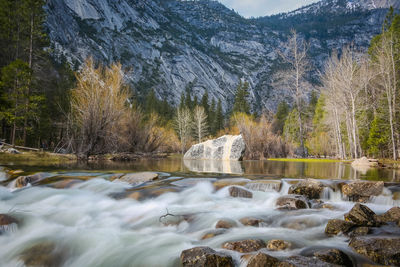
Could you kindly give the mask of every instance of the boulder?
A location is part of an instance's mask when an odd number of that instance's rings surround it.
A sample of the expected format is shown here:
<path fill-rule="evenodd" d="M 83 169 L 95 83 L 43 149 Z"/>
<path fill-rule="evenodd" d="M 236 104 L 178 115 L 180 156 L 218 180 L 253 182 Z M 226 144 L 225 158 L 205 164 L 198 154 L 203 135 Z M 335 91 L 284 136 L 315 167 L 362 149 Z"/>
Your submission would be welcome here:
<path fill-rule="evenodd" d="M 219 229 L 215 229 L 205 233 L 201 238 L 201 240 L 203 240 L 207 239 L 212 238 L 219 235 L 225 234 L 228 231 L 225 229 L 221 228 Z"/>
<path fill-rule="evenodd" d="M 289 190 L 289 194 L 294 194 L 306 196 L 309 199 L 319 199 L 322 192 L 324 188 L 324 186 L 320 181 L 313 179 L 305 179 L 290 187 Z"/>
<path fill-rule="evenodd" d="M 379 225 L 376 214 L 370 209 L 366 206 L 359 203 L 356 203 L 350 211 L 344 215 L 344 217 L 347 222 L 351 222 L 358 226 L 377 226 Z"/>
<path fill-rule="evenodd" d="M 222 228 L 227 229 L 232 228 L 237 226 L 236 222 L 232 220 L 219 220 L 216 225 L 215 228 Z"/>
<path fill-rule="evenodd" d="M 308 208 L 307 199 L 304 197 L 300 195 L 286 195 L 278 198 L 276 202 L 276 205 L 278 209 L 291 209 L 289 210 L 296 209 L 304 209 Z"/>
<path fill-rule="evenodd" d="M 351 237 L 362 236 L 369 234 L 371 231 L 371 229 L 370 228 L 365 226 L 360 226 L 362 227 L 356 227 L 347 234 Z"/>
<path fill-rule="evenodd" d="M 43 173 L 38 173 L 31 175 L 26 176 L 22 176 L 18 177 L 15 181 L 15 187 L 17 188 L 21 188 L 27 186 L 28 184 L 32 184 L 37 183 L 42 180 L 53 175 L 50 174 L 41 172 Z"/>
<path fill-rule="evenodd" d="M 342 193 L 347 196 L 350 200 L 358 202 L 366 202 L 369 198 L 371 196 L 377 196 L 381 194 L 383 190 L 384 186 L 384 182 L 380 181 L 379 182 L 359 181 L 355 181 L 349 183 L 342 186 Z"/>
<path fill-rule="evenodd" d="M 335 219 L 331 219 L 333 220 L 329 220 L 325 230 L 326 235 L 331 236 L 337 235 L 340 233 L 347 234 L 355 225 L 354 223 L 345 221 L 343 220 Z"/>
<path fill-rule="evenodd" d="M 274 267 L 278 265 L 279 261 L 278 259 L 267 254 L 259 252 L 259 253 L 256 254 L 251 256 L 248 261 L 247 266 L 248 267 Z"/>
<path fill-rule="evenodd" d="M 239 187 L 233 186 L 232 186 L 229 188 L 229 192 L 230 196 L 234 197 L 251 198 L 253 197 L 253 193 L 247 190 Z"/>
<path fill-rule="evenodd" d="M 55 244 L 49 241 L 38 243 L 26 249 L 21 253 L 20 257 L 26 266 L 38 267 L 37 266 L 43 267 L 47 267 L 62 266 L 66 259 L 65 250 L 57 248 Z"/>
<path fill-rule="evenodd" d="M 386 223 L 391 222 L 400 222 L 400 207 L 393 207 L 383 214 L 378 216 L 379 221 Z"/>
<path fill-rule="evenodd" d="M 18 220 L 6 214 L 0 214 L 0 235 L 6 232 L 13 231 L 18 224 Z"/>
<path fill-rule="evenodd" d="M 389 237 L 367 236 L 363 236 L 361 237 L 355 237 L 351 239 L 349 245 L 353 250 L 362 255 L 368 258 L 374 262 L 380 264 L 385 265 L 396 266 L 400 266 L 400 237 Z"/>
<path fill-rule="evenodd" d="M 292 256 L 284 260 L 282 260 L 282 262 L 278 264 L 278 267 L 322 267 L 320 266 L 329 267 L 333 267 L 333 266 L 337 267 L 339 266 L 335 264 L 331 264 L 314 257 L 296 256 Z"/>
<path fill-rule="evenodd" d="M 209 159 L 212 160 L 235 160 L 237 161 L 242 159 L 244 154 L 245 148 L 245 143 L 241 135 L 232 136 L 234 135 L 225 135 L 213 140 L 209 140 L 192 146 L 184 155 L 184 159 L 199 160 Z"/>
<path fill-rule="evenodd" d="M 290 244 L 292 243 L 282 240 L 269 240 L 267 244 L 267 249 L 271 251 L 279 251 L 283 250 L 290 249 L 292 245 Z"/>
<path fill-rule="evenodd" d="M 115 181 L 120 181 L 128 183 L 134 185 L 152 181 L 157 180 L 159 176 L 158 175 L 157 173 L 151 172 L 140 172 L 138 173 L 130 173 L 126 174 L 119 178 L 114 180 Z"/>
<path fill-rule="evenodd" d="M 233 261 L 231 256 L 218 252 L 208 247 L 196 247 L 182 251 L 180 258 L 182 266 L 199 267 L 233 267 L 234 265 Z"/>
<path fill-rule="evenodd" d="M 247 226 L 251 226 L 258 227 L 262 221 L 262 220 L 252 217 L 244 217 L 246 218 L 242 218 L 239 220 L 243 225 Z"/>
<path fill-rule="evenodd" d="M 361 157 L 363 158 L 356 159 L 353 161 L 351 165 L 354 167 L 370 167 L 368 168 L 374 167 L 378 167 L 379 165 L 379 164 L 378 160 L 374 159 L 369 159 L 365 157 Z"/>
<path fill-rule="evenodd" d="M 229 186 L 244 186 L 247 182 L 251 181 L 249 179 L 241 178 L 228 178 L 224 179 L 219 179 L 213 183 L 213 187 L 214 186 L 216 190 L 218 190 L 224 187 Z"/>
<path fill-rule="evenodd" d="M 222 247 L 225 249 L 237 251 L 242 253 L 246 253 L 260 250 L 261 249 L 266 247 L 266 245 L 264 241 L 257 239 L 258 240 L 250 239 L 249 240 L 245 240 L 229 242 L 224 243 Z"/>
<path fill-rule="evenodd" d="M 352 261 L 349 256 L 340 250 L 336 249 L 324 249 L 326 250 L 321 250 L 314 253 L 314 257 L 315 257 L 325 262 L 329 263 L 348 267 L 352 267 L 353 265 Z"/>

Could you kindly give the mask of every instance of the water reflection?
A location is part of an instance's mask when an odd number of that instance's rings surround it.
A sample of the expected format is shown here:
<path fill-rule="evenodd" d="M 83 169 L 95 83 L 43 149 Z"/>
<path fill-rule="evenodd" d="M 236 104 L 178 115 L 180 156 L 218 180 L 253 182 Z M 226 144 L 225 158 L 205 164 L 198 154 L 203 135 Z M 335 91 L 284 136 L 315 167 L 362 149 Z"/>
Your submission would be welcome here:
<path fill-rule="evenodd" d="M 21 169 L 27 172 L 59 171 L 74 172 L 81 170 L 112 172 L 126 171 L 129 172 L 152 171 L 172 173 L 181 176 L 200 176 L 204 173 L 227 174 L 238 175 L 250 178 L 257 177 L 284 178 L 282 177 L 297 178 L 345 179 L 357 180 L 356 179 L 372 180 L 395 181 L 400 181 L 400 174 L 399 170 L 387 168 L 372 168 L 368 170 L 359 170 L 352 168 L 351 163 L 337 162 L 310 162 L 288 161 L 274 161 L 270 160 L 262 161 L 251 161 L 237 162 L 237 161 L 183 160 L 179 157 L 172 157 L 163 159 L 145 159 L 132 162 L 114 162 L 108 161 L 84 163 L 76 163 L 45 165 L 29 164 L 29 162 L 19 162 L 14 164 L 9 162 L 4 164 L 0 162 L 0 166 L 7 166 L 12 169 Z M 0 181 L 2 174 L 0 170 Z"/>
<path fill-rule="evenodd" d="M 239 174 L 244 174 L 243 169 L 240 162 L 239 161 L 221 160 L 189 160 L 185 159 L 184 164 L 189 170 L 193 172 L 216 173 Z"/>

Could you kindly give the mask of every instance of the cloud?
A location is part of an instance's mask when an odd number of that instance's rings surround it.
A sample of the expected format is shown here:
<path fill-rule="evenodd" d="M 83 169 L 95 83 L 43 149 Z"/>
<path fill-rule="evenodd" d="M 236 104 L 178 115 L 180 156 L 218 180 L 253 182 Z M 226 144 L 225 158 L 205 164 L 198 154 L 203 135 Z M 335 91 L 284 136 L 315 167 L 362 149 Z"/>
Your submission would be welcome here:
<path fill-rule="evenodd" d="M 228 7 L 232 8 L 240 14 L 245 17 L 256 17 L 270 15 L 290 11 L 296 9 L 314 2 L 318 2 L 320 0 L 218 0 L 222 3 Z"/>

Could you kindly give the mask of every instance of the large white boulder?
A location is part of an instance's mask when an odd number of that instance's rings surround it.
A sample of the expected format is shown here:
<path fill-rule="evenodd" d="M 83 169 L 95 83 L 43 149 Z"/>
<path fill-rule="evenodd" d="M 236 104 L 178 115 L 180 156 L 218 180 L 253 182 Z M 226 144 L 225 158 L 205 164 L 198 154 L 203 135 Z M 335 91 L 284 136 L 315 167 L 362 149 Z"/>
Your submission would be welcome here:
<path fill-rule="evenodd" d="M 189 159 L 200 160 L 198 159 L 207 160 L 235 160 L 237 161 L 242 159 L 245 149 L 245 144 L 242 135 L 225 135 L 213 140 L 209 140 L 192 146 L 184 155 L 184 159 Z"/>

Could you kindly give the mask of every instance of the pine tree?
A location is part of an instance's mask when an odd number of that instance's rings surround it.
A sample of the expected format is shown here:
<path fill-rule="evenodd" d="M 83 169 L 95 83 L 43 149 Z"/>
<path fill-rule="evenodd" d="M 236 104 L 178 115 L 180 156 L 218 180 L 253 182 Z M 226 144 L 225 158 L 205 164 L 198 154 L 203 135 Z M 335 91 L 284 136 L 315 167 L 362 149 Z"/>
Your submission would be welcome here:
<path fill-rule="evenodd" d="M 248 102 L 249 93 L 248 91 L 249 87 L 249 83 L 240 81 L 238 85 L 236 90 L 234 104 L 233 109 L 233 113 L 241 113 L 250 114 L 250 106 Z"/>
<path fill-rule="evenodd" d="M 369 147 L 369 148 L 368 152 L 374 156 L 379 156 L 384 157 L 384 150 L 385 152 L 388 148 L 388 144 L 390 139 L 390 133 L 383 120 L 378 117 L 376 117 L 372 122 L 367 143 Z"/>
<path fill-rule="evenodd" d="M 274 126 L 274 132 L 277 133 L 282 133 L 285 122 L 290 110 L 289 106 L 286 101 L 283 101 L 278 104 L 277 111 L 275 115 Z"/>
<path fill-rule="evenodd" d="M 217 133 L 224 128 L 224 118 L 223 113 L 221 100 L 219 98 L 218 102 L 215 116 L 214 127 L 215 133 Z"/>
<path fill-rule="evenodd" d="M 211 102 L 211 104 L 209 112 L 208 119 L 207 117 L 208 124 L 210 127 L 210 131 L 211 135 L 215 135 L 216 131 L 215 130 L 215 123 L 216 109 L 214 97 Z"/>
<path fill-rule="evenodd" d="M 182 109 L 186 107 L 185 93 L 183 92 L 182 91 L 181 95 L 179 107 L 179 109 Z"/>
<path fill-rule="evenodd" d="M 210 108 L 209 103 L 209 98 L 208 93 L 206 90 L 201 100 L 201 105 L 204 109 L 208 117 Z"/>

